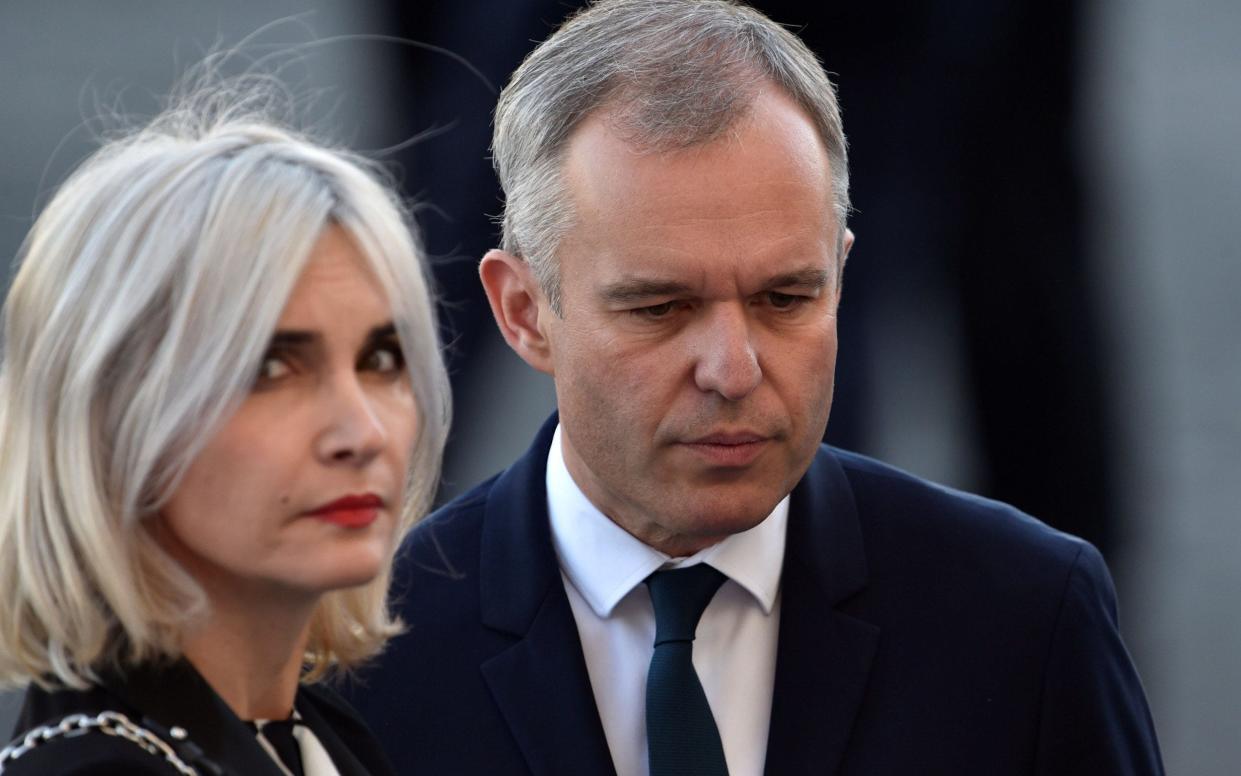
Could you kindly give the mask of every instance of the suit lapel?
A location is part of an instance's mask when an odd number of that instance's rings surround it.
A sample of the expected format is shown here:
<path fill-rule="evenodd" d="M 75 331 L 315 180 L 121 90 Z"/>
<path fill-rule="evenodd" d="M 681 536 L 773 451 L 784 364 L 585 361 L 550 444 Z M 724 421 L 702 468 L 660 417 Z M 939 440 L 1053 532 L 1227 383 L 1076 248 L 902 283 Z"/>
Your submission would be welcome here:
<path fill-rule="evenodd" d="M 557 419 L 555 415 L 545 424 L 528 453 L 497 480 L 488 497 L 482 537 L 480 581 L 481 614 L 484 625 L 515 637 L 511 647 L 482 664 L 483 676 L 534 776 L 565 774 L 615 774 L 596 706 L 577 630 L 552 545 L 545 490 L 545 463 Z"/>
<path fill-rule="evenodd" d="M 599 718 L 571 610 L 562 591 L 549 594 L 526 635 L 505 652 L 482 664 L 483 675 L 532 772 L 537 776 L 557 774 L 614 774 L 614 769 Z"/>
<path fill-rule="evenodd" d="M 372 776 L 372 771 L 365 767 L 328 722 L 322 716 L 312 702 L 304 702 L 300 690 L 298 700 L 295 704 L 305 725 L 312 731 L 331 759 L 340 776 Z"/>
<path fill-rule="evenodd" d="M 879 628 L 835 609 L 865 586 L 867 571 L 858 516 L 847 477 L 830 451 L 823 447 L 792 495 L 781 595 L 781 619 L 766 769 L 771 776 L 791 774 L 832 774 L 839 768 L 864 692 L 878 641 Z"/>

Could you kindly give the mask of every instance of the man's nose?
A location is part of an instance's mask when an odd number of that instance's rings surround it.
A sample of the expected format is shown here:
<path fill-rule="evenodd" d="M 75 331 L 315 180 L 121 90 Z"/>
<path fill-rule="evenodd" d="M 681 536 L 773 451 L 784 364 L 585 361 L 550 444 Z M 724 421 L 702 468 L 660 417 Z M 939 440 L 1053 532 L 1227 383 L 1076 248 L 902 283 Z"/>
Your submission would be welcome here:
<path fill-rule="evenodd" d="M 324 417 L 321 430 L 315 441 L 316 453 L 322 462 L 362 466 L 370 462 L 382 451 L 387 442 L 387 434 L 378 414 L 376 404 L 355 372 L 348 375 L 335 377 L 322 388 L 323 394 L 322 404 Z"/>
<path fill-rule="evenodd" d="M 761 382 L 762 374 L 746 310 L 743 304 L 719 304 L 700 321 L 696 331 L 694 379 L 699 390 L 716 393 L 730 401 L 738 401 L 749 395 Z"/>

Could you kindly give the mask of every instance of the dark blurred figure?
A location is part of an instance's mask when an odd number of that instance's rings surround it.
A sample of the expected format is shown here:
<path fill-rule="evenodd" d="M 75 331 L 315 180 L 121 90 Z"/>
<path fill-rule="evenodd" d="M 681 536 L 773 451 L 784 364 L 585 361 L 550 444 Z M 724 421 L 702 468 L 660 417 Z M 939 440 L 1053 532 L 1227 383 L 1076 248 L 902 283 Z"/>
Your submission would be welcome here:
<path fill-rule="evenodd" d="M 402 49 L 392 101 L 409 107 L 408 133 L 443 130 L 407 149 L 396 157 L 417 189 L 407 192 L 430 205 L 418 214 L 428 253 L 435 260 L 437 280 L 448 307 L 443 321 L 453 344 L 447 355 L 456 391 L 482 333 L 493 326 L 478 278 L 478 260 L 494 243 L 497 230 L 490 219 L 501 210 L 501 192 L 490 162 L 491 119 L 500 87 L 538 40 L 545 38 L 577 5 L 551 0 L 491 0 L 466 3 L 389 3 L 391 34 L 453 52 L 477 69 L 477 74 L 443 51 L 413 46 Z"/>
<path fill-rule="evenodd" d="M 1110 420 L 1102 391 L 1106 370 L 1084 242 L 1080 172 L 1073 145 L 1078 6 L 1068 0 L 943 1 L 906 5 L 843 3 L 813 13 L 791 0 L 767 0 L 755 4 L 782 22 L 806 24 L 799 34 L 837 74 L 850 137 L 856 213 L 850 223 L 859 237 L 847 274 L 848 292 L 842 313 L 837 409 L 827 436 L 843 431 L 839 444 L 867 449 L 865 385 L 869 304 L 889 284 L 929 284 L 928 293 L 947 293 L 959 309 L 971 404 L 977 414 L 983 493 L 1016 505 L 1107 550 L 1114 545 Z M 855 422 L 848 429 L 838 422 L 841 409 Z"/>
<path fill-rule="evenodd" d="M 1109 550 L 1114 546 L 1112 474 L 1108 446 L 1111 423 L 1102 393 L 1107 361 L 1101 349 L 1082 230 L 1082 193 L 1073 145 L 1078 7 L 1067 0 L 942 0 L 911 4 L 842 3 L 816 7 L 798 0 L 761 0 L 752 5 L 797 30 L 837 79 L 849 133 L 855 213 L 849 224 L 860 237 L 848 267 L 834 408 L 827 440 L 843 447 L 871 453 L 869 365 L 875 300 L 894 287 L 910 291 L 905 298 L 946 296 L 960 312 L 968 401 L 977 417 L 982 481 L 973 487 Z M 439 262 L 439 281 L 452 307 L 445 317 L 456 342 L 449 359 L 455 381 L 465 374 L 481 332 L 490 324 L 476 270 L 478 257 L 497 240 L 488 216 L 500 212 L 500 192 L 487 155 L 494 94 L 459 64 L 441 54 L 409 48 L 402 66 L 413 76 L 396 80 L 404 90 L 392 98 L 409 105 L 414 129 L 453 125 L 450 131 L 412 147 L 401 160 L 435 210 L 423 211 L 422 225 L 431 255 L 460 259 Z M 466 58 L 498 87 L 532 47 L 582 3 L 551 0 L 494 0 L 464 4 L 391 4 L 394 34 L 446 48 Z"/>

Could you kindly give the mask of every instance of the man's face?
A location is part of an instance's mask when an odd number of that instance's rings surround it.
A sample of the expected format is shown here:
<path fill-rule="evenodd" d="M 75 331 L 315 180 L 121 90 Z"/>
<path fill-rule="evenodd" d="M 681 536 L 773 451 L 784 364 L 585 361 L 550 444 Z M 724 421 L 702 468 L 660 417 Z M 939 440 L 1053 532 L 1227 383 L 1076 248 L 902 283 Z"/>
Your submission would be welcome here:
<path fill-rule="evenodd" d="M 836 316 L 839 293 L 838 235 L 826 152 L 809 117 L 781 92 L 767 88 L 733 130 L 708 144 L 670 153 L 638 153 L 611 129 L 606 112 L 588 118 L 575 132 L 566 150 L 565 173 L 577 217 L 559 252 L 563 316 L 556 316 L 540 301 L 539 325 L 545 335 L 558 398 L 567 467 L 584 492 L 606 515 L 647 544 L 674 555 L 686 555 L 760 523 L 803 475 L 823 434 L 830 408 L 837 343 Z"/>

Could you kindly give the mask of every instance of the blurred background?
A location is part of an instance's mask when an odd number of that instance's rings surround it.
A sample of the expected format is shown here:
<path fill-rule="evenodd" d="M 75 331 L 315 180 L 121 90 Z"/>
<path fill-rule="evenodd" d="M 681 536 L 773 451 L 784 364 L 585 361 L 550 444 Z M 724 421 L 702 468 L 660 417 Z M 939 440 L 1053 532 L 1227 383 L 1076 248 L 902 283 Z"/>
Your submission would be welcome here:
<path fill-rule="evenodd" d="M 837 77 L 851 148 L 857 242 L 846 272 L 837 394 L 827 439 L 940 481 L 1004 500 L 1099 545 L 1117 578 L 1123 631 L 1147 687 L 1170 774 L 1236 774 L 1241 760 L 1241 533 L 1236 506 L 1241 500 L 1241 174 L 1241 5 L 1229 0 L 928 0 L 899 4 L 772 1 L 754 4 L 798 31 Z M 67 172 L 94 148 L 102 114 L 150 116 L 177 75 L 217 44 L 233 45 L 252 35 L 236 66 L 273 53 L 293 91 L 305 96 L 305 120 L 326 136 L 391 162 L 414 200 L 444 298 L 443 323 L 458 405 L 441 498 L 462 491 L 515 459 L 555 403 L 549 380 L 525 367 L 498 339 L 476 280 L 476 260 L 498 240 L 491 219 L 501 206 L 487 151 L 494 94 L 527 51 L 579 4 L 560 0 L 383 1 L 379 0 L 0 0 L 0 256 L 12 261 L 35 214 Z M 8 736 L 18 695 L 0 695 L 0 739 Z"/>

